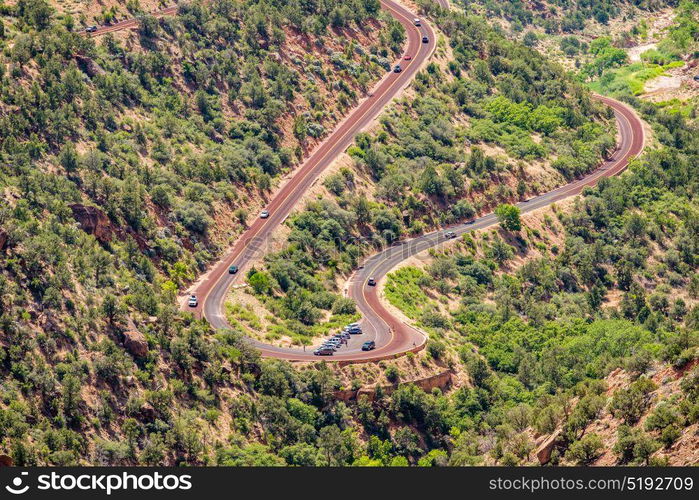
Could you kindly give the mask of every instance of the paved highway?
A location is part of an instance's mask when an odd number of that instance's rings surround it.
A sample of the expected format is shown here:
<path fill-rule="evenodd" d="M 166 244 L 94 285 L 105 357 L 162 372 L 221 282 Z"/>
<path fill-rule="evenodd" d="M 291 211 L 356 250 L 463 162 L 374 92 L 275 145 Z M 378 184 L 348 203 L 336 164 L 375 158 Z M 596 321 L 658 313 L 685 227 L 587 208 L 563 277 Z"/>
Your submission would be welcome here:
<path fill-rule="evenodd" d="M 405 259 L 445 242 L 444 230 L 449 229 L 460 235 L 470 231 L 487 228 L 498 223 L 495 215 L 491 213 L 474 220 L 471 224 L 462 224 L 404 241 L 368 258 L 351 279 L 348 288 L 348 295 L 354 299 L 362 316 L 363 335 L 353 336 L 348 346 L 343 347 L 331 357 L 321 358 L 336 361 L 369 361 L 389 357 L 422 347 L 426 341 L 425 335 L 391 314 L 379 298 L 377 286 L 366 286 L 370 277 L 380 282 L 388 272 Z M 279 222 L 283 220 L 323 168 L 330 164 L 333 158 L 347 147 L 354 134 L 361 129 L 363 120 L 356 122 L 350 117 L 355 126 L 345 134 L 330 136 L 325 143 L 339 141 L 317 165 L 303 183 L 294 183 L 293 192 L 285 193 L 281 204 L 273 202 L 271 222 L 260 221 L 249 230 L 244 239 L 218 267 L 218 273 L 196 292 L 201 295 L 204 291 L 204 315 L 216 329 L 228 326 L 223 314 L 227 291 L 237 278 L 226 274 L 228 266 L 233 263 L 243 266 L 257 253 L 264 239 Z M 642 123 L 631 109 L 618 101 L 600 96 L 595 96 L 613 109 L 618 125 L 619 136 L 617 148 L 611 158 L 603 163 L 592 173 L 565 186 L 518 204 L 524 214 L 573 195 L 579 194 L 585 186 L 592 186 L 601 178 L 618 174 L 626 168 L 630 160 L 642 152 L 644 141 Z M 251 341 L 265 356 L 298 361 L 319 360 L 312 353 L 296 348 L 275 347 L 256 341 Z M 389 3 L 388 7 L 409 30 L 411 48 L 416 30 L 404 20 L 413 16 L 392 8 Z M 421 52 L 420 61 L 431 54 L 434 34 L 424 20 L 422 30 L 429 34 L 431 45 Z M 367 352 L 361 351 L 361 344 L 367 340 L 375 340 L 377 349 Z M 382 103 L 390 101 L 390 91 L 383 95 Z M 248 246 L 250 251 L 242 253 Z"/>
<path fill-rule="evenodd" d="M 353 142 L 355 135 L 373 121 L 390 101 L 406 86 L 435 49 L 435 34 L 425 19 L 420 27 L 415 27 L 412 21 L 415 15 L 392 0 L 381 0 L 382 7 L 405 27 L 408 39 L 405 53 L 412 56 L 412 61 L 398 60 L 404 70 L 400 73 L 389 73 L 334 131 L 312 153 L 288 182 L 279 189 L 266 209 L 270 212 L 269 218 L 255 220 L 234 245 L 194 289 L 200 304 L 197 308 L 190 308 L 183 302 L 182 308 L 205 316 L 214 328 L 228 328 L 223 312 L 228 291 L 234 283 L 242 281 L 245 267 L 264 252 L 264 247 L 274 230 L 282 223 L 326 167 Z M 382 303 L 377 290 L 381 287 L 370 287 L 366 284 L 370 276 L 380 283 L 386 274 L 404 260 L 430 248 L 445 244 L 444 230 L 451 230 L 458 236 L 471 231 L 487 228 L 498 223 L 495 215 L 491 213 L 475 219 L 471 224 L 461 224 L 404 241 L 366 259 L 350 280 L 347 290 L 348 295 L 355 300 L 362 315 L 364 334 L 353 336 L 349 344 L 333 356 L 321 358 L 336 361 L 369 361 L 400 354 L 420 348 L 426 341 L 425 335 L 391 314 Z M 619 136 L 616 152 L 592 173 L 567 185 L 518 204 L 523 214 L 580 193 L 584 187 L 595 185 L 599 179 L 619 174 L 644 148 L 644 136 L 642 122 L 628 106 L 607 97 L 595 96 L 613 109 L 618 125 Z M 319 360 L 312 353 L 296 348 L 277 347 L 251 340 L 264 356 L 300 361 Z M 101 27 L 88 35 L 96 36 L 137 26 L 137 19 L 129 19 L 109 26 Z M 375 340 L 378 348 L 364 353 L 359 346 L 367 340 Z M 177 7 L 171 7 L 152 14 L 158 17 L 176 14 Z M 242 270 L 236 275 L 228 275 L 228 267 L 234 264 Z M 436 0 L 441 8 L 449 8 L 448 0 Z M 422 36 L 428 36 L 429 43 L 422 43 Z"/>
<path fill-rule="evenodd" d="M 224 306 L 228 291 L 234 283 L 243 281 L 244 271 L 248 264 L 260 256 L 273 231 L 282 223 L 319 176 L 333 161 L 351 145 L 356 135 L 374 120 L 394 97 L 407 86 L 425 61 L 431 56 L 435 48 L 435 36 L 431 27 L 424 21 L 420 27 L 414 26 L 413 20 L 416 16 L 404 7 L 390 0 L 381 0 L 382 7 L 404 26 L 407 36 L 406 51 L 393 64 L 400 64 L 403 70 L 399 73 L 389 72 L 374 88 L 368 97 L 359 104 L 312 153 L 292 177 L 274 196 L 266 209 L 271 214 L 267 219 L 257 218 L 239 238 L 232 248 L 212 269 L 192 291 L 199 299 L 198 308 L 189 308 L 186 303 L 182 304 L 183 309 L 200 311 L 215 329 L 229 327 L 224 314 Z M 310 352 L 305 354 L 302 350 L 276 347 L 250 340 L 264 355 L 287 359 L 314 358 Z M 241 271 L 233 276 L 227 272 L 230 265 L 237 265 Z M 403 59 L 403 55 L 409 55 L 413 58 L 408 61 Z M 423 43 L 423 36 L 427 36 L 427 43 Z M 335 359 L 343 357 L 336 354 Z"/>
<path fill-rule="evenodd" d="M 416 346 L 423 345 L 426 340 L 425 335 L 393 316 L 385 307 L 378 294 L 378 286 L 370 287 L 366 284 L 369 278 L 373 278 L 380 283 L 387 273 L 404 260 L 430 248 L 436 247 L 448 241 L 444 234 L 446 230 L 452 231 L 458 236 L 471 231 L 488 228 L 497 224 L 497 218 L 492 212 L 469 223 L 460 224 L 404 241 L 368 258 L 351 279 L 349 289 L 349 296 L 354 299 L 363 317 L 363 324 L 367 325 L 364 329 L 374 336 L 379 347 L 371 353 L 375 358 L 405 352 Z M 595 171 L 580 179 L 547 193 L 516 204 L 523 213 L 528 213 L 568 197 L 579 194 L 587 186 L 594 186 L 601 178 L 620 174 L 628 165 L 630 160 L 636 157 L 644 148 L 644 135 L 642 123 L 633 110 L 618 101 L 600 96 L 595 96 L 613 109 L 617 120 L 619 136 L 617 148 L 609 160 L 602 163 Z M 363 355 L 360 351 L 346 354 L 355 357 Z"/>

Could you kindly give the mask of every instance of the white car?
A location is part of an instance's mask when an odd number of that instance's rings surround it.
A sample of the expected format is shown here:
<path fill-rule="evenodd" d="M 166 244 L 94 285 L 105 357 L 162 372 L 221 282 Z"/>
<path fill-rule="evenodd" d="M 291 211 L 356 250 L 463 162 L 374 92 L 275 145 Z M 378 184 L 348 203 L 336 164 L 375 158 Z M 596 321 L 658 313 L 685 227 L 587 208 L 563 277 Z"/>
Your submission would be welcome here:
<path fill-rule="evenodd" d="M 265 219 L 269 217 L 269 211 L 265 210 L 263 210 L 260 214 L 260 218 Z"/>
<path fill-rule="evenodd" d="M 421 20 L 418 18 L 414 18 L 413 23 L 414 21 L 414 25 L 419 27 L 420 25 L 421 27 Z"/>
<path fill-rule="evenodd" d="M 190 307 L 194 308 L 198 306 L 198 300 L 196 296 L 195 295 L 191 295 L 189 298 L 188 303 L 189 307 Z"/>

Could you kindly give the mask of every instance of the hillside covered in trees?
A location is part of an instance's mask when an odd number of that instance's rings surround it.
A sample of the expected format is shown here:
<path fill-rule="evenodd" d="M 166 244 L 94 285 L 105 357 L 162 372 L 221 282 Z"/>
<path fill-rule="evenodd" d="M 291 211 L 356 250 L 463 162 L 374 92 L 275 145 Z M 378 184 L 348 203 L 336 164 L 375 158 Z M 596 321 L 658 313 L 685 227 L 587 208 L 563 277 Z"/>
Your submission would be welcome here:
<path fill-rule="evenodd" d="M 177 309 L 176 296 L 227 246 L 277 184 L 389 67 L 404 45 L 403 28 L 380 12 L 376 0 L 181 2 L 175 17 L 142 17 L 137 30 L 93 39 L 75 32 L 83 22 L 41 0 L 22 0 L 1 5 L 0 48 L 0 321 L 0 452 L 17 465 L 158 465 L 303 466 L 531 464 L 535 440 L 554 434 L 553 463 L 594 463 L 605 450 L 611 463 L 663 463 L 697 420 L 696 360 L 697 296 L 696 132 L 682 116 L 636 101 L 663 146 L 645 157 L 625 177 L 605 182 L 551 222 L 561 242 L 556 246 L 530 228 L 461 241 L 427 268 L 396 271 L 386 290 L 390 301 L 431 334 L 424 353 L 374 366 L 389 383 L 409 379 L 410 372 L 437 366 L 460 374 L 460 381 L 450 392 L 426 392 L 408 383 L 352 401 L 340 400 L 338 391 L 368 384 L 364 370 L 266 360 L 244 340 L 246 335 L 304 343 L 355 315 L 354 303 L 339 296 L 339 284 L 363 256 L 406 236 L 465 219 L 544 191 L 590 171 L 615 144 L 612 116 L 567 71 L 474 16 L 423 8 L 441 30 L 437 56 L 370 132 L 360 135 L 347 154 L 348 163 L 322 179 L 323 199 L 312 201 L 288 220 L 288 242 L 247 274 L 251 297 L 267 309 L 259 318 L 234 301 L 229 310 L 235 328 L 221 332 Z M 613 438 L 587 429 L 603 415 L 615 420 Z M 661 376 L 660 363 L 683 379 L 671 385 Z M 606 385 L 624 379 L 624 390 L 613 392 Z M 658 386 L 673 394 L 659 399 Z"/>
<path fill-rule="evenodd" d="M 604 463 L 689 464 L 697 457 L 682 460 L 683 447 L 674 445 L 682 439 L 688 452 L 695 448 L 697 421 L 696 379 L 699 354 L 699 236 L 698 219 L 695 127 L 674 114 L 659 110 L 654 105 L 635 101 L 661 139 L 662 147 L 633 164 L 630 173 L 603 181 L 570 207 L 523 218 L 520 228 L 493 230 L 464 236 L 462 241 L 438 254 L 423 268 L 403 267 L 390 276 L 386 288 L 387 298 L 430 333 L 431 349 L 440 356 L 464 363 L 475 385 L 471 395 L 471 442 L 492 443 L 487 460 L 520 463 L 531 458 L 535 435 L 557 433 L 554 459 L 563 463 L 595 463 L 604 453 L 616 458 Z M 623 385 L 608 389 L 606 377 L 621 369 L 631 376 Z M 680 391 L 657 390 L 671 379 L 682 379 Z M 617 419 L 617 432 L 603 441 L 602 435 Z M 602 427 L 596 422 L 604 418 L 613 419 Z"/>

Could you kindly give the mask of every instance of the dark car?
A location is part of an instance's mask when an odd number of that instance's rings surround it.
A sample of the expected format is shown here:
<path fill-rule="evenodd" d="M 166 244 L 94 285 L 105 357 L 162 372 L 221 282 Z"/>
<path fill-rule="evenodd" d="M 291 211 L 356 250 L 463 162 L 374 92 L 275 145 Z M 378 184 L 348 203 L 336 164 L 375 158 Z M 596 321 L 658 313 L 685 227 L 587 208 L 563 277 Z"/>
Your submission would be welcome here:
<path fill-rule="evenodd" d="M 394 68 L 394 73 L 398 73 L 402 72 L 402 69 L 400 65 L 396 65 Z"/>
<path fill-rule="evenodd" d="M 692 78 L 696 81 L 699 81 L 699 73 L 698 75 L 696 75 Z"/>
<path fill-rule="evenodd" d="M 328 347 L 321 347 L 313 351 L 313 353 L 317 356 L 331 356 L 334 354 L 334 350 L 332 348 Z"/>
<path fill-rule="evenodd" d="M 474 224 L 475 220 L 470 220 L 465 223 L 467 225 L 469 225 Z"/>
<path fill-rule="evenodd" d="M 93 25 L 88 27 L 85 30 L 86 32 L 91 33 L 96 32 L 98 28 L 96 28 L 98 27 Z"/>
<path fill-rule="evenodd" d="M 238 267 L 234 265 L 231 265 L 228 270 L 229 274 L 236 274 L 238 271 Z"/>
<path fill-rule="evenodd" d="M 422 43 L 429 43 L 429 38 L 427 36 L 423 36 L 422 39 Z"/>
<path fill-rule="evenodd" d="M 362 351 L 369 351 L 375 349 L 376 346 L 374 341 L 368 341 L 362 344 Z"/>
<path fill-rule="evenodd" d="M 370 286 L 376 286 L 376 280 L 373 278 L 369 278 L 367 284 Z"/>

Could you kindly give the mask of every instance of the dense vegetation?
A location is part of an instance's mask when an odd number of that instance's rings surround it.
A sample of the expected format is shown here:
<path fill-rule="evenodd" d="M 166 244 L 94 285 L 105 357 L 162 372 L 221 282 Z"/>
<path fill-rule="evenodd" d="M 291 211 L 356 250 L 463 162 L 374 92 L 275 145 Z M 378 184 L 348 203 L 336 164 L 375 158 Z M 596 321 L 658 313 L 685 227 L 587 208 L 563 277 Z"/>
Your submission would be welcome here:
<path fill-rule="evenodd" d="M 589 57 L 590 61 L 581 68 L 581 78 L 594 79 L 591 86 L 595 91 L 613 94 L 637 95 L 644 93 L 645 82 L 664 74 L 668 70 L 684 66 L 683 58 L 687 56 L 694 57 L 699 49 L 699 4 L 694 0 L 684 0 L 675 11 L 675 17 L 661 40 L 657 43 L 657 47 L 646 51 L 640 54 L 641 62 L 629 63 L 628 58 L 621 47 L 633 44 L 648 31 L 647 23 L 642 21 L 627 32 L 621 34 L 613 40 L 609 37 L 600 37 L 590 44 Z"/>
<path fill-rule="evenodd" d="M 646 10 L 654 10 L 668 5 L 672 5 L 677 2 L 662 0 L 556 0 L 525 2 L 517 0 L 459 0 L 466 8 L 475 9 L 482 8 L 488 15 L 501 17 L 512 23 L 515 30 L 520 31 L 528 26 L 539 26 L 545 29 L 547 33 L 568 33 L 582 31 L 591 20 L 604 24 L 610 20 L 618 17 L 631 6 Z"/>
<path fill-rule="evenodd" d="M 530 429 L 549 434 L 562 424 L 564 434 L 553 460 L 587 463 L 600 451 L 599 437 L 581 432 L 606 404 L 600 379 L 618 365 L 639 376 L 636 382 L 614 395 L 607 408 L 625 422 L 614 450 L 620 463 L 645 463 L 699 415 L 696 373 L 687 376 L 675 403 L 657 407 L 641 429 L 635 425 L 654 385 L 643 375 L 656 359 L 683 367 L 695 357 L 697 306 L 696 130 L 681 117 L 638 102 L 665 148 L 641 160 L 627 176 L 600 184 L 562 221 L 567 243 L 522 268 L 508 268 L 513 254 L 537 236 L 518 237 L 519 216 L 506 207 L 499 212 L 511 232 L 437 259 L 427 274 L 410 268 L 394 298 L 434 336 L 421 363 L 445 363 L 468 372 L 470 383 L 447 395 L 404 385 L 391 394 L 344 404 L 333 395 L 343 385 L 325 365 L 296 368 L 285 362 L 263 360 L 243 339 L 242 325 L 219 333 L 175 308 L 175 293 L 203 268 L 245 218 L 247 201 L 266 194 L 280 173 L 291 167 L 336 118 L 327 109 L 346 109 L 401 46 L 401 28 L 382 18 L 378 41 L 365 48 L 349 41 L 329 55 L 311 48 L 331 45 L 345 27 L 376 32 L 377 1 L 367 0 L 341 3 L 257 1 L 182 4 L 175 18 L 142 18 L 136 41 L 107 36 L 100 44 L 71 32 L 71 18 L 56 19 L 42 0 L 23 0 L 1 7 L 0 140 L 0 451 L 19 465 L 125 464 L 252 465 L 465 465 L 488 462 L 511 464 L 526 460 L 532 449 Z M 278 316 L 272 335 L 292 334 L 305 339 L 334 323 L 354 317 L 354 304 L 335 295 L 335 275 L 349 271 L 362 254 L 425 228 L 460 220 L 536 191 L 523 175 L 522 162 L 558 158 L 551 168 L 567 179 L 589 170 L 612 143 L 606 121 L 611 117 L 559 68 L 488 27 L 481 18 L 437 14 L 456 59 L 442 67 L 434 63 L 416 79 L 416 93 L 383 118 L 378 133 L 359 137 L 350 152 L 354 165 L 326 178 L 325 186 L 336 198 L 317 201 L 291 219 L 290 245 L 247 276 L 254 293 Z M 74 205 L 94 207 L 99 227 L 89 233 L 90 219 L 76 225 Z M 296 32 L 312 41 L 302 58 L 284 50 Z M 358 195 L 360 177 L 373 180 L 378 190 Z M 619 306 L 605 307 L 605 298 L 618 291 L 624 295 Z M 438 306 L 456 299 L 458 306 L 448 315 Z M 399 380 L 396 367 L 386 366 L 387 379 Z M 496 146 L 507 153 L 495 156 L 486 151 Z M 246 314 L 247 326 L 261 321 Z"/>
<path fill-rule="evenodd" d="M 211 4 L 181 3 L 177 17 L 141 18 L 138 34 L 141 49 L 133 50 L 108 33 L 100 44 L 70 31 L 71 20 L 52 21 L 43 0 L 26 0 L 3 10 L 15 22 L 7 28 L 2 69 L 2 173 L 6 200 L 28 220 L 41 212 L 65 224 L 69 204 L 82 203 L 98 205 L 113 225 L 128 233 L 177 287 L 198 273 L 227 240 L 244 226 L 247 207 L 270 190 L 276 176 L 292 167 L 338 118 L 387 67 L 386 56 L 401 47 L 402 31 L 391 21 L 379 33 L 377 44 L 364 48 L 351 39 L 345 28 L 377 27 L 378 2 L 368 0 L 341 7 L 291 4 L 280 10 L 271 2 L 240 3 L 223 1 Z M 306 56 L 298 56 L 287 45 L 306 35 L 314 37 L 319 45 L 308 44 Z M 318 50 L 324 42 L 339 38 L 341 50 Z M 152 277 L 154 269 L 141 269 L 143 275 Z M 153 267 L 143 257 L 140 267 Z M 329 104 L 338 108 L 338 113 L 329 113 Z M 217 227 L 223 218 L 228 229 Z"/>
<path fill-rule="evenodd" d="M 514 464 L 529 457 L 533 443 L 522 431 L 530 427 L 543 434 L 563 428 L 556 458 L 586 464 L 602 454 L 600 437 L 585 435 L 586 426 L 601 415 L 607 403 L 603 380 L 614 368 L 623 368 L 639 379 L 627 388 L 616 392 L 607 405 L 611 413 L 623 421 L 614 450 L 620 462 L 649 463 L 654 452 L 675 442 L 683 428 L 697 422 L 697 398 L 691 386 L 696 380 L 696 373 L 683 382 L 684 393 L 661 402 L 643 427 L 633 427 L 649 407 L 655 384 L 644 376 L 658 361 L 681 369 L 699 358 L 699 204 L 699 178 L 693 166 L 699 158 L 696 129 L 677 114 L 660 110 L 652 104 L 634 101 L 653 126 L 664 148 L 644 155 L 625 176 L 604 180 L 567 214 L 558 212 L 565 244 L 551 245 L 538 229 L 516 228 L 475 238 L 467 234 L 456 248 L 438 254 L 426 270 L 406 267 L 392 275 L 386 289 L 387 298 L 431 333 L 432 350 L 444 356 L 445 346 L 456 348 L 476 387 L 454 397 L 456 401 L 468 400 L 469 461 L 480 462 L 484 451 L 497 461 Z M 543 221 L 546 232 L 561 231 L 548 214 Z M 528 257 L 522 265 L 511 266 L 516 253 Z M 574 396 L 578 403 L 568 407 Z"/>
<path fill-rule="evenodd" d="M 124 463 L 198 463 L 214 449 L 195 442 L 230 405 L 221 398 L 239 378 L 230 371 L 242 356 L 228 334 L 218 338 L 205 326 L 176 311 L 175 296 L 245 223 L 245 208 L 266 195 L 279 175 L 293 166 L 373 81 L 383 74 L 405 36 L 400 25 L 380 13 L 377 0 L 335 3 L 266 1 L 181 3 L 177 16 L 158 19 L 142 17 L 137 32 L 92 39 L 76 33 L 70 16 L 56 17 L 44 0 L 22 0 L 2 6 L 0 73 L 0 247 L 0 447 L 19 464 Z"/>

